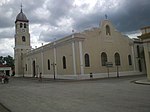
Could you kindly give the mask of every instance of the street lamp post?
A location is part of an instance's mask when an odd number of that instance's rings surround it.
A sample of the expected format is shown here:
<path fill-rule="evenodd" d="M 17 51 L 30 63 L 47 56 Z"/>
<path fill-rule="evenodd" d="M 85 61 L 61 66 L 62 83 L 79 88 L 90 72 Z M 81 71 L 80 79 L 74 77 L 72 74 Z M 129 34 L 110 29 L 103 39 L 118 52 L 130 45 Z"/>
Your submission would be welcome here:
<path fill-rule="evenodd" d="M 53 66 L 53 70 L 54 76 L 54 81 L 56 79 L 55 74 L 55 65 L 57 65 L 53 62 L 51 65 Z"/>
<path fill-rule="evenodd" d="M 119 78 L 119 66 L 117 64 L 117 78 Z"/>
<path fill-rule="evenodd" d="M 38 73 L 39 69 L 39 65 L 36 65 L 37 76 L 35 77 L 38 77 L 39 71 Z"/>
<path fill-rule="evenodd" d="M 23 78 L 24 76 L 25 67 L 21 68 L 23 69 Z"/>

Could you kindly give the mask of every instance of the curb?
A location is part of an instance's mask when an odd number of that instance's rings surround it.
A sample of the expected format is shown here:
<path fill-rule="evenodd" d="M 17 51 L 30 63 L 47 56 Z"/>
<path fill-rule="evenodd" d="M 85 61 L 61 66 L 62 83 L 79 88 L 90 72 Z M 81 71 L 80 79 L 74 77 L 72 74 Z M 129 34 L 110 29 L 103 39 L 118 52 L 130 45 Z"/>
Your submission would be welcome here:
<path fill-rule="evenodd" d="M 146 80 L 138 80 L 134 81 L 135 84 L 139 84 L 146 85 L 150 85 L 150 81 Z"/>

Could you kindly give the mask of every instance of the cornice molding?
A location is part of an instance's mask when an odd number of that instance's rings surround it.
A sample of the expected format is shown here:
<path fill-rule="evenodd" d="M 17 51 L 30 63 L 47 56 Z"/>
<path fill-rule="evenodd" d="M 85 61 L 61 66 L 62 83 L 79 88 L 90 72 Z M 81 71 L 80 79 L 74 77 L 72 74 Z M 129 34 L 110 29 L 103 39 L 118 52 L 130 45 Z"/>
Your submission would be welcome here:
<path fill-rule="evenodd" d="M 40 53 L 46 51 L 50 49 L 55 48 L 69 44 L 76 41 L 84 41 L 85 37 L 81 37 L 77 36 L 78 37 L 73 37 L 73 39 L 70 35 L 70 37 L 64 38 L 50 43 L 46 45 L 40 47 L 36 49 L 30 51 L 25 54 L 29 56 L 30 55 L 31 55 Z"/>
<path fill-rule="evenodd" d="M 141 40 L 148 39 L 150 38 L 150 33 L 145 33 L 147 34 L 143 34 L 140 36 L 137 37 L 141 39 L 143 39 Z"/>
<path fill-rule="evenodd" d="M 20 49 L 31 49 L 31 46 L 18 45 L 17 44 L 14 48 L 15 50 Z"/>

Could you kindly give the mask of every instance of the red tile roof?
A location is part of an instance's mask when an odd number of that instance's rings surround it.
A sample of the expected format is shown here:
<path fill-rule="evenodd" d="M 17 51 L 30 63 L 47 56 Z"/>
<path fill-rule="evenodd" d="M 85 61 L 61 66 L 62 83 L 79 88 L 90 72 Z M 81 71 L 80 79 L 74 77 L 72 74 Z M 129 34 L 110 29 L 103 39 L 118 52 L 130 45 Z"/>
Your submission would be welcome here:
<path fill-rule="evenodd" d="M 0 63 L 0 67 L 11 67 L 6 65 L 1 65 Z"/>

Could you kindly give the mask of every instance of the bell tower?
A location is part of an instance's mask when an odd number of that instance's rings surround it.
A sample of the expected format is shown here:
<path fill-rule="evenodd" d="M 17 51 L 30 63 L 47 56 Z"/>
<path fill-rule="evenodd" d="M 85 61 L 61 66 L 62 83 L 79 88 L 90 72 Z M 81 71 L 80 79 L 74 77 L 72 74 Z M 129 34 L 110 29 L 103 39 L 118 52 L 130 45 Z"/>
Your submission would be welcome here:
<path fill-rule="evenodd" d="M 30 50 L 31 50 L 30 41 L 29 25 L 29 21 L 23 12 L 22 8 L 22 4 L 21 6 L 21 9 L 19 14 L 17 16 L 15 22 L 15 46 L 14 50 L 15 64 L 15 75 L 18 76 L 23 76 L 23 72 L 25 67 L 23 66 L 24 64 L 24 54 Z"/>

